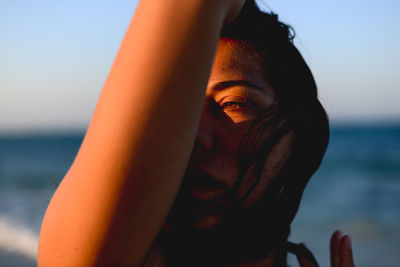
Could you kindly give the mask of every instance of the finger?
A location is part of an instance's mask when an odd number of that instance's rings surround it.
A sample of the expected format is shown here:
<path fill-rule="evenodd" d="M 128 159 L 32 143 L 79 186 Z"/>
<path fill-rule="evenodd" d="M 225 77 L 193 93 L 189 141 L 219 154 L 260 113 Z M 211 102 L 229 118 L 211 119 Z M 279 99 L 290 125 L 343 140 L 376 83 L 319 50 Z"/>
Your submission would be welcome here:
<path fill-rule="evenodd" d="M 340 239 L 342 235 L 341 231 L 337 230 L 332 234 L 330 242 L 330 252 L 331 266 L 334 267 L 338 267 L 340 266 L 339 245 Z"/>
<path fill-rule="evenodd" d="M 340 246 L 340 261 L 341 267 L 354 267 L 354 262 L 352 254 L 351 242 L 351 238 L 348 236 L 346 235 L 341 238 L 339 246 Z"/>
<path fill-rule="evenodd" d="M 300 267 L 318 267 L 306 259 L 301 257 L 297 256 L 297 259 L 299 263 Z"/>
<path fill-rule="evenodd" d="M 303 257 L 298 255 L 297 253 L 296 256 L 299 263 L 300 267 L 317 267 L 317 265 L 316 265 L 310 261 Z M 300 244 L 304 246 L 305 247 L 307 246 L 303 243 Z"/>

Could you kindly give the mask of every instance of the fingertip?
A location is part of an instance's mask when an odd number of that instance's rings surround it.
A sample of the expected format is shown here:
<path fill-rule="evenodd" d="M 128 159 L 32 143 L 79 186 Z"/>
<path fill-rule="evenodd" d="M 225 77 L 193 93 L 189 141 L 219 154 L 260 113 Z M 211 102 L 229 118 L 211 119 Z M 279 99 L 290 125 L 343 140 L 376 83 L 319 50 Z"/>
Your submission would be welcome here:
<path fill-rule="evenodd" d="M 344 234 L 339 230 L 335 230 L 331 237 L 330 244 L 331 265 L 332 266 L 339 266 L 340 260 L 340 252 L 341 254 L 340 248 L 340 244 L 341 236 Z"/>
<path fill-rule="evenodd" d="M 352 245 L 352 241 L 349 235 L 344 235 L 340 240 L 340 246 L 341 250 L 346 251 L 350 249 L 351 249 Z"/>
<path fill-rule="evenodd" d="M 332 236 L 340 238 L 342 235 L 343 237 L 343 234 L 341 230 L 337 229 L 338 230 L 335 230 L 333 234 L 332 235 Z"/>
<path fill-rule="evenodd" d="M 346 243 L 350 249 L 352 246 L 352 240 L 350 236 L 348 235 L 344 236 L 346 237 Z"/>
<path fill-rule="evenodd" d="M 331 237 L 330 244 L 331 248 L 333 248 L 337 246 L 341 237 L 342 237 L 343 233 L 339 230 L 335 230 L 332 235 Z"/>
<path fill-rule="evenodd" d="M 340 258 L 341 266 L 349 266 L 354 267 L 354 262 L 352 252 L 352 241 L 350 236 L 346 235 L 341 238 L 339 246 L 340 248 Z"/>

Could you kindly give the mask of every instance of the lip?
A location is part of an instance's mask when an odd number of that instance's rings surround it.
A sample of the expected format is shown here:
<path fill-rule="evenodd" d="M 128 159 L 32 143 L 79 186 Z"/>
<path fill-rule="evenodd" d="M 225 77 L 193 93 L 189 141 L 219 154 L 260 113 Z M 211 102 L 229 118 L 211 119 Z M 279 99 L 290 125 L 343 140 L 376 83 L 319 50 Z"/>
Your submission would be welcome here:
<path fill-rule="evenodd" d="M 193 225 L 200 220 L 210 216 L 218 216 L 224 212 L 228 204 L 228 199 L 224 196 L 227 192 L 228 187 L 225 182 L 218 181 L 214 176 L 201 169 L 191 166 L 186 169 L 181 185 L 181 186 L 167 220 L 168 224 L 173 227 L 179 225 L 178 227 Z"/>
<path fill-rule="evenodd" d="M 215 177 L 204 171 L 200 169 L 191 169 L 186 170 L 184 178 L 183 185 L 192 198 L 206 201 L 211 200 L 220 196 L 225 192 L 226 186 L 224 182 L 218 181 Z"/>

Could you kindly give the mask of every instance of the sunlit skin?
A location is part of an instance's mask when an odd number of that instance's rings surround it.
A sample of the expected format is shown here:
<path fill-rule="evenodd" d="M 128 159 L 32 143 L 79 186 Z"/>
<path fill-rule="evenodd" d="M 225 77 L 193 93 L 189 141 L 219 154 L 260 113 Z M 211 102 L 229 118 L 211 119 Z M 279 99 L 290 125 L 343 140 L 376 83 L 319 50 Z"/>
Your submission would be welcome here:
<path fill-rule="evenodd" d="M 262 77 L 262 63 L 252 56 L 236 49 L 231 41 L 219 41 L 220 30 L 237 16 L 245 0 L 141 0 L 125 36 L 100 96 L 90 125 L 74 162 L 52 198 L 43 221 L 40 236 L 38 260 L 38 266 L 142 266 L 145 260 L 162 260 L 155 241 L 167 218 L 178 192 L 187 167 L 200 169 L 223 184 L 224 189 L 231 187 L 237 175 L 236 149 L 249 124 L 260 110 L 267 108 L 274 100 L 274 91 Z M 284 157 L 290 149 L 290 133 L 282 141 L 267 159 L 262 179 L 246 204 L 251 207 L 258 200 L 274 174 L 277 159 Z M 350 262 L 348 238 L 337 235 L 332 243 L 332 255 L 334 267 L 348 267 L 353 266 L 341 263 L 345 258 Z M 218 192 L 208 188 L 196 187 L 191 196 L 198 199 L 213 198 Z M 194 227 L 207 228 L 219 222 L 219 214 L 211 214 L 200 219 Z M 262 265 L 268 266 L 270 257 Z M 239 262 L 237 266 L 247 266 Z"/>
<path fill-rule="evenodd" d="M 216 181 L 222 187 L 201 186 L 193 188 L 191 195 L 194 199 L 208 201 L 212 200 L 220 196 L 235 183 L 238 175 L 238 163 L 237 152 L 240 143 L 253 121 L 260 112 L 271 107 L 275 100 L 275 92 L 265 77 L 265 69 L 262 57 L 255 56 L 250 45 L 246 44 L 246 49 L 239 45 L 242 41 L 224 38 L 220 39 L 205 94 L 205 100 L 193 151 L 187 169 L 199 170 Z M 276 165 L 274 159 L 265 167 L 263 178 L 245 203 L 247 207 L 257 202 L 273 177 L 272 165 Z M 196 229 L 207 229 L 218 223 L 221 219 L 221 213 L 211 213 L 199 218 L 192 227 Z M 271 154 L 275 159 L 285 157 L 287 151 L 290 147 L 290 136 L 286 136 Z M 271 266 L 275 253 L 271 253 L 260 261 L 243 263 L 239 266 L 255 266 L 255 264 L 262 264 L 262 266 Z M 203 211 L 212 210 L 218 205 L 223 207 L 230 204 L 222 199 L 214 205 L 199 208 L 192 211 L 195 216 L 199 209 Z M 163 263 L 162 254 L 153 250 L 149 264 Z M 193 178 L 186 175 L 185 179 Z"/>
<path fill-rule="evenodd" d="M 243 49 L 243 41 L 221 38 L 219 43 L 205 94 L 205 101 L 198 131 L 196 137 L 196 143 L 191 156 L 188 168 L 201 171 L 214 179 L 223 187 L 215 189 L 207 186 L 195 187 L 190 195 L 195 199 L 209 201 L 218 197 L 234 184 L 238 175 L 238 161 L 236 152 L 242 139 L 259 112 L 269 108 L 275 100 L 275 94 L 274 90 L 265 78 L 265 67 L 262 58 L 257 56 L 253 53 L 255 48 L 248 44 Z M 272 151 L 265 164 L 262 178 L 245 203 L 244 208 L 254 205 L 260 199 L 268 185 L 280 169 L 280 163 L 284 162 L 290 152 L 292 134 L 286 134 Z M 338 231 L 332 235 L 331 245 L 332 267 L 351 266 L 351 246 L 349 237 Z M 198 219 L 193 228 L 202 230 L 212 227 L 222 219 L 220 212 L 212 212 Z M 274 261 L 274 250 L 261 260 L 242 263 L 236 266 L 271 266 Z M 156 245 L 148 263 L 161 266 L 165 264 L 162 254 Z M 222 200 L 213 205 L 200 207 L 193 211 L 194 216 L 200 210 L 213 210 L 216 205 L 225 206 L 230 204 Z M 315 266 L 303 258 L 297 258 L 301 267 Z M 185 179 L 192 179 L 188 175 Z M 220 266 L 233 266 L 220 264 Z"/>
<path fill-rule="evenodd" d="M 247 44 L 245 48 L 239 47 L 239 42 L 243 43 L 242 41 L 227 39 L 221 39 L 219 44 L 205 94 L 205 102 L 193 152 L 190 159 L 189 168 L 198 169 L 208 174 L 224 186 L 217 189 L 203 187 L 194 188 L 192 196 L 196 199 L 211 200 L 219 196 L 228 188 L 232 187 L 238 177 L 238 164 L 237 153 L 239 145 L 251 124 L 260 112 L 271 107 L 275 99 L 275 92 L 265 77 L 262 58 L 255 56 L 250 49 L 254 49 Z M 266 164 L 265 174 L 256 188 L 246 202 L 247 206 L 254 204 L 261 196 L 266 186 L 273 177 L 271 173 L 271 163 Z M 198 221 L 197 228 L 207 228 L 221 220 L 220 214 L 213 214 Z M 280 146 L 275 149 L 270 158 L 281 158 L 285 155 L 282 150 L 286 150 L 290 147 L 289 140 L 284 140 L 286 147 Z"/>

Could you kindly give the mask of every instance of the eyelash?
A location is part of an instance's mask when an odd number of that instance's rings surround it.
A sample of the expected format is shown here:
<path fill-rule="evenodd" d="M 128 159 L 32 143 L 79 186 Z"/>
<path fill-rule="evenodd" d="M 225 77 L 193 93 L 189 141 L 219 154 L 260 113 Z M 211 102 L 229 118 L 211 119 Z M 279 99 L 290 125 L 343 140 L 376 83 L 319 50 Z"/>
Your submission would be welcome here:
<path fill-rule="evenodd" d="M 239 112 L 250 107 L 250 106 L 247 100 L 245 99 L 239 99 L 241 100 L 237 100 L 227 101 L 220 104 L 220 108 L 225 111 L 232 112 Z"/>

